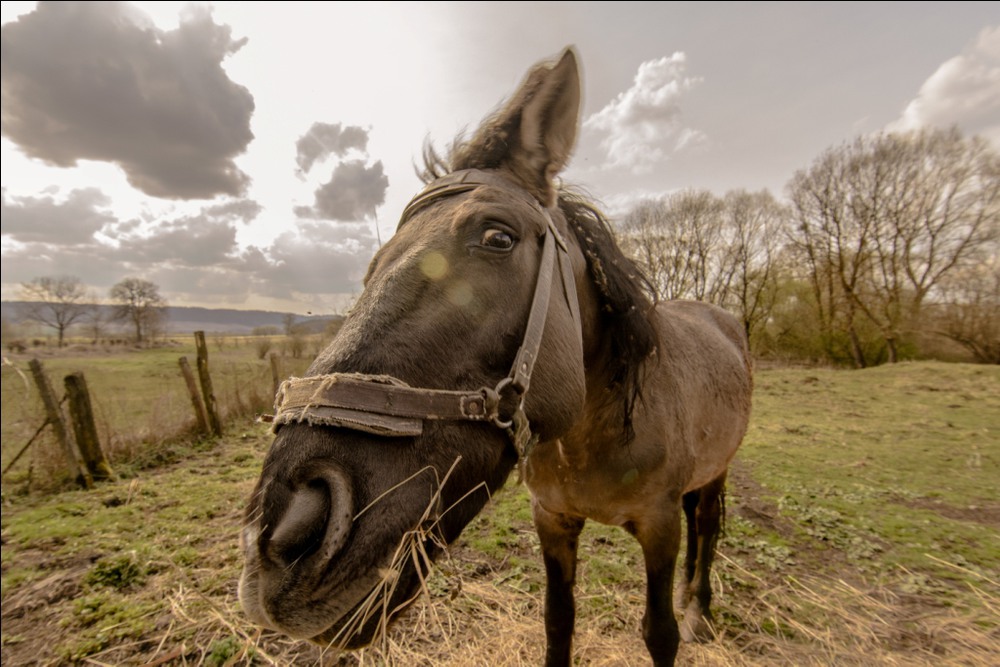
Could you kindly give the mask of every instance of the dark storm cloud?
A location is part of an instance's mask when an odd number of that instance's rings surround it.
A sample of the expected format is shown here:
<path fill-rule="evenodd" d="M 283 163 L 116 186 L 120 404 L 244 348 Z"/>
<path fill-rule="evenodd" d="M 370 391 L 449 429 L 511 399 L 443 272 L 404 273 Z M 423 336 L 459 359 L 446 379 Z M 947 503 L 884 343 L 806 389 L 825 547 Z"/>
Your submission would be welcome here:
<path fill-rule="evenodd" d="M 297 164 L 302 171 L 308 173 L 315 162 L 332 155 L 343 157 L 349 150 L 354 149 L 363 153 L 367 150 L 368 134 L 367 130 L 358 126 L 350 126 L 344 127 L 339 123 L 330 124 L 317 122 L 296 142 L 297 156 Z"/>
<path fill-rule="evenodd" d="M 115 217 L 103 208 L 110 204 L 110 199 L 95 187 L 71 191 L 64 201 L 57 201 L 53 196 L 31 197 L 8 197 L 4 190 L 2 200 L 2 235 L 23 243 L 34 242 L 45 242 L 57 244 L 74 244 L 92 240 L 95 233 L 116 221 Z"/>
<path fill-rule="evenodd" d="M 375 214 L 376 208 L 385 202 L 385 194 L 388 187 L 388 179 L 384 172 L 381 160 L 367 168 L 361 159 L 339 163 L 334 170 L 330 181 L 319 187 L 315 193 L 315 201 L 313 207 L 296 207 L 294 212 L 301 217 L 353 222 L 360 221 Z"/>
<path fill-rule="evenodd" d="M 107 2 L 41 2 L 36 10 L 2 27 L 2 132 L 30 156 L 66 168 L 83 159 L 117 163 L 125 172 L 130 183 L 147 194 L 165 198 L 206 198 L 221 194 L 240 194 L 249 180 L 233 161 L 254 138 L 249 125 L 255 102 L 247 89 L 228 79 L 221 62 L 246 42 L 232 39 L 230 27 L 214 23 L 209 9 L 191 7 L 175 31 L 159 31 L 145 16 L 126 4 Z"/>
<path fill-rule="evenodd" d="M 73 191 L 60 203 L 52 197 L 17 197 L 3 200 L 3 236 L 17 242 L 3 250 L 4 283 L 21 282 L 43 275 L 70 273 L 93 285 L 103 286 L 106 279 L 120 279 L 122 272 L 143 274 L 165 267 L 197 269 L 211 267 L 241 270 L 240 250 L 236 241 L 237 225 L 256 215 L 261 206 L 252 200 L 239 200 L 220 205 L 206 206 L 196 213 L 150 224 L 133 219 L 121 221 L 98 208 L 110 202 L 100 191 L 90 189 Z"/>
<path fill-rule="evenodd" d="M 251 246 L 239 252 L 221 256 L 214 262 L 195 267 L 194 262 L 158 261 L 147 271 L 153 281 L 168 287 L 171 293 L 179 293 L 206 302 L 229 303 L 245 301 L 251 294 L 282 299 L 295 299 L 306 295 L 349 294 L 358 291 L 375 244 L 367 225 L 334 225 L 308 222 L 299 225 L 297 229 L 281 235 L 265 248 Z"/>

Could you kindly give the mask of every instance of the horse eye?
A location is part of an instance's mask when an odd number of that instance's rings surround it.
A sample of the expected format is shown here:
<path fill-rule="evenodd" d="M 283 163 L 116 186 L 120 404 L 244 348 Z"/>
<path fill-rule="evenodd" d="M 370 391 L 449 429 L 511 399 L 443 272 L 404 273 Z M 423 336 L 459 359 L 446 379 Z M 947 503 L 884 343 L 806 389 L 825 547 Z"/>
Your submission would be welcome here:
<path fill-rule="evenodd" d="M 485 231 L 481 240 L 481 246 L 499 250 L 508 250 L 514 247 L 515 241 L 511 234 L 499 229 L 492 228 Z"/>

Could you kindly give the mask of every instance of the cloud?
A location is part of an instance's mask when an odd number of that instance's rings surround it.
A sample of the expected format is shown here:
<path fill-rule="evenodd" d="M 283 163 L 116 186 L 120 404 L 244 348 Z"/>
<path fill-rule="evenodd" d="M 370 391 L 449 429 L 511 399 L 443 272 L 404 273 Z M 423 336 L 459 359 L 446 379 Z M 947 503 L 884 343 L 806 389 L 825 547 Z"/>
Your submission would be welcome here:
<path fill-rule="evenodd" d="M 297 156 L 297 164 L 302 171 L 308 173 L 316 161 L 320 161 L 332 154 L 343 158 L 348 151 L 353 149 L 366 154 L 368 138 L 368 131 L 358 126 L 350 126 L 344 127 L 339 123 L 330 124 L 317 122 L 296 142 Z"/>
<path fill-rule="evenodd" d="M 259 203 L 250 199 L 237 199 L 216 205 L 211 206 L 205 209 L 206 215 L 237 221 L 245 223 L 249 223 L 255 219 L 263 209 Z"/>
<path fill-rule="evenodd" d="M 20 284 L 41 276 L 68 275 L 78 276 L 88 287 L 97 287 L 100 294 L 119 280 L 129 275 L 130 267 L 118 263 L 113 252 L 109 252 L 106 246 L 96 243 L 67 246 L 56 246 L 39 242 L 30 242 L 14 248 L 5 248 L 0 266 L 0 281 L 4 286 L 5 297 L 9 291 L 12 298 L 17 298 L 17 288 Z"/>
<path fill-rule="evenodd" d="M 85 242 L 93 239 L 95 234 L 108 225 L 117 222 L 116 217 L 106 209 L 111 203 L 109 198 L 95 187 L 72 191 L 63 201 L 57 201 L 53 196 L 8 198 L 4 189 L 2 200 L 2 235 L 21 243 L 40 242 L 50 242 L 60 244 L 69 244 Z"/>
<path fill-rule="evenodd" d="M 207 214 L 203 214 L 160 223 L 147 233 L 126 235 L 118 239 L 118 253 L 123 260 L 138 266 L 152 266 L 165 263 L 198 267 L 218 264 L 237 253 L 236 230 L 232 220 L 214 218 Z"/>
<path fill-rule="evenodd" d="M 175 199 L 208 198 L 219 194 L 240 195 L 250 180 L 232 161 L 254 138 L 249 126 L 255 103 L 248 89 L 229 80 L 221 61 L 241 48 L 246 40 L 233 40 L 229 26 L 215 24 L 208 8 L 190 7 L 175 30 L 162 31 L 130 5 L 111 2 L 43 2 L 33 12 L 2 26 L 2 132 L 30 156 L 61 167 L 74 166 L 78 160 L 106 161 L 120 165 L 132 185 L 148 195 Z"/>
<path fill-rule="evenodd" d="M 315 201 L 313 207 L 296 207 L 294 211 L 301 218 L 316 218 L 349 222 L 356 222 L 375 215 L 376 208 L 384 203 L 389 181 L 384 172 L 382 162 L 378 161 L 368 168 L 362 160 L 351 160 L 339 164 L 335 167 L 330 181 L 320 186 L 315 192 Z"/>
<path fill-rule="evenodd" d="M 238 200 L 203 206 L 193 213 L 150 222 L 136 219 L 120 220 L 105 210 L 110 199 L 98 189 L 75 190 L 63 197 L 58 194 L 10 198 L 3 192 L 3 249 L 0 278 L 5 293 L 15 297 L 19 284 L 40 276 L 75 274 L 100 295 L 125 276 L 136 275 L 155 282 L 170 302 L 244 305 L 255 296 L 294 300 L 314 308 L 325 308 L 329 300 L 357 292 L 376 245 L 369 223 L 334 224 L 313 220 L 300 221 L 295 229 L 281 235 L 265 247 L 239 248 L 237 228 L 258 215 L 262 208 L 253 200 Z"/>
<path fill-rule="evenodd" d="M 956 125 L 968 134 L 976 134 L 986 138 L 1000 148 L 1000 26 L 985 28 L 964 52 L 946 61 L 925 81 L 917 95 L 906 107 L 900 118 L 886 127 L 890 131 L 907 131 L 927 126 L 948 127 Z"/>
<path fill-rule="evenodd" d="M 366 225 L 333 225 L 303 221 L 295 231 L 282 234 L 264 251 L 256 251 L 256 257 L 247 256 L 247 262 L 256 261 L 259 294 L 278 298 L 288 298 L 295 293 L 318 294 L 341 294 L 359 291 L 369 261 L 374 252 L 374 240 Z"/>
<path fill-rule="evenodd" d="M 583 124 L 584 128 L 605 134 L 601 143 L 612 165 L 630 168 L 634 173 L 648 173 L 656 163 L 669 159 L 670 154 L 691 148 L 705 141 L 703 132 L 682 126 L 681 104 L 683 97 L 703 79 L 686 75 L 686 55 L 677 51 L 671 56 L 643 62 L 639 67 L 631 87 L 618 95 L 601 110 L 587 118 Z"/>

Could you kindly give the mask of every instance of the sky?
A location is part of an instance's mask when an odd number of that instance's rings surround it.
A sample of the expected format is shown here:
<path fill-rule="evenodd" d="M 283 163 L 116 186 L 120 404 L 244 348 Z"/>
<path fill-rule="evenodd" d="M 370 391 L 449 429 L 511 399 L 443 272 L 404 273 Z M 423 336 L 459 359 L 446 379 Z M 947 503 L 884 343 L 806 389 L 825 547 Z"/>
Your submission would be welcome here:
<path fill-rule="evenodd" d="M 770 191 L 780 199 L 795 171 L 808 168 L 824 151 L 867 134 L 957 125 L 966 136 L 981 135 L 1000 150 L 1000 4 L 993 2 L 729 2 L 215 3 L 2 2 L 2 53 L 2 252 L 0 290 L 5 300 L 17 299 L 21 284 L 41 276 L 76 276 L 101 300 L 113 284 L 129 276 L 154 281 L 169 304 L 321 314 L 342 313 L 359 293 L 366 266 L 381 243 L 391 236 L 401 210 L 422 185 L 415 174 L 425 142 L 444 149 L 460 132 L 471 131 L 513 91 L 529 68 L 573 45 L 581 61 L 584 96 L 577 147 L 563 181 L 582 187 L 615 217 L 640 200 L 688 189 Z"/>

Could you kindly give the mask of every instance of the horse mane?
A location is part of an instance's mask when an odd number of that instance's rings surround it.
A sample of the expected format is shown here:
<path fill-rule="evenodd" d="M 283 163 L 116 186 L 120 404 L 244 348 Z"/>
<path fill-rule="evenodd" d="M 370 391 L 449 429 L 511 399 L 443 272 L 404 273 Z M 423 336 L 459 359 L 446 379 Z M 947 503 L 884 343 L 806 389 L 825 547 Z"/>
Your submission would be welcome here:
<path fill-rule="evenodd" d="M 623 442 L 628 443 L 633 437 L 632 416 L 636 403 L 642 399 L 644 363 L 657 352 L 659 337 L 653 310 L 656 300 L 656 289 L 641 269 L 620 250 L 610 220 L 582 193 L 560 185 L 557 203 L 586 259 L 589 273 L 601 301 L 599 308 L 609 344 L 607 364 L 611 377 L 612 399 L 620 402 L 623 415 Z M 417 169 L 418 176 L 427 183 L 460 169 L 489 169 L 497 166 L 489 154 L 476 159 L 474 142 L 464 142 L 461 137 L 449 146 L 448 154 L 443 157 L 428 143 L 423 150 L 423 170 Z"/>

